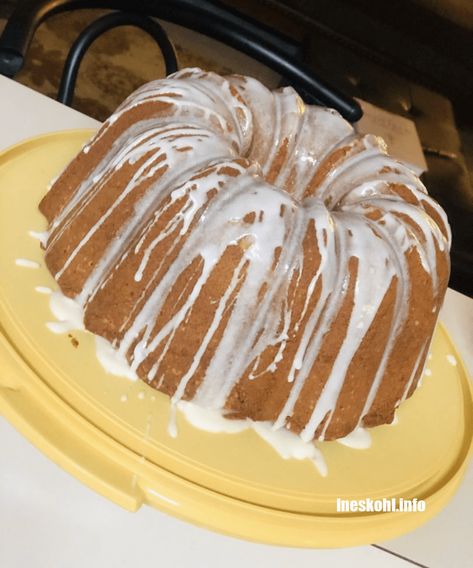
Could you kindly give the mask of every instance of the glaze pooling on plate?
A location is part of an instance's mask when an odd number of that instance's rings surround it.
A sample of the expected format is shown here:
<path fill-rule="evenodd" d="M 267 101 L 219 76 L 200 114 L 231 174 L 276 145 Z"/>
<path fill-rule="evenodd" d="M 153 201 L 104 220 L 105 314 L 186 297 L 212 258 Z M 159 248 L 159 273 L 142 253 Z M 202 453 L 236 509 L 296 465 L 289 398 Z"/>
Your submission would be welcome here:
<path fill-rule="evenodd" d="M 28 259 L 21 258 L 17 258 L 16 260 L 15 258 L 15 264 L 18 266 L 24 267 L 32 269 L 36 269 L 40 267 L 40 265 L 38 262 Z"/>
<path fill-rule="evenodd" d="M 324 477 L 329 473 L 321 450 L 313 443 L 305 442 L 297 435 L 285 429 L 275 430 L 273 424 L 269 422 L 256 422 L 249 419 L 239 420 L 229 420 L 224 418 L 219 411 L 207 409 L 187 401 L 180 401 L 177 405 L 177 409 L 181 412 L 188 422 L 197 428 L 208 432 L 232 434 L 241 432 L 248 429 L 252 429 L 284 459 L 308 460 L 312 462 L 320 474 Z"/>
<path fill-rule="evenodd" d="M 334 111 L 305 104 L 291 87 L 271 92 L 254 79 L 240 77 L 223 78 L 194 68 L 144 86 L 130 96 L 58 179 L 39 206 L 50 223 L 45 260 L 63 292 L 80 304 L 85 328 L 108 340 L 141 379 L 172 397 L 173 405 L 184 399 L 234 418 L 273 423 L 275 429 L 292 430 L 305 441 L 343 438 L 357 428 L 391 422 L 396 406 L 416 390 L 448 279 L 450 232 L 445 214 L 409 169 L 387 156 L 383 141 L 373 136 L 360 136 Z"/>
<path fill-rule="evenodd" d="M 248 419 L 242 420 L 228 420 L 218 411 L 207 409 L 185 401 L 179 403 L 170 405 L 170 413 L 168 425 L 168 434 L 172 437 L 177 437 L 178 430 L 176 413 L 177 409 L 191 425 L 204 431 L 222 434 L 229 434 L 238 433 L 248 429 L 254 430 L 258 436 L 266 442 L 284 459 L 310 460 L 323 478 L 329 473 L 321 451 L 312 443 L 305 442 L 297 435 L 286 430 L 275 430 L 272 424 L 268 422 L 255 422 Z M 63 296 L 59 290 L 51 293 L 49 304 L 52 314 L 57 318 L 58 322 L 47 322 L 46 327 L 53 333 L 62 334 L 74 330 L 84 330 L 83 323 L 77 318 L 81 308 L 75 301 Z M 97 359 L 107 373 L 135 381 L 138 378 L 128 363 L 110 343 L 97 335 L 95 338 Z M 368 448 L 369 444 L 364 446 L 346 444 L 353 448 L 362 449 Z M 129 402 L 127 395 L 122 395 L 120 399 L 123 403 Z M 141 391 L 137 394 L 139 399 L 145 399 L 145 393 Z"/>

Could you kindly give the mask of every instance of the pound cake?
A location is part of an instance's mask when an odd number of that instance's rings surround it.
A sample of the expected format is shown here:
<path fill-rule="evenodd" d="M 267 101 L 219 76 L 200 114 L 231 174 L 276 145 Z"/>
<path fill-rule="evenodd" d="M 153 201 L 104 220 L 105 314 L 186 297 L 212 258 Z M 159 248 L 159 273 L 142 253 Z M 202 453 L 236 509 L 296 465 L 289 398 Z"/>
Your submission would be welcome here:
<path fill-rule="evenodd" d="M 39 204 L 49 224 L 45 261 L 64 295 L 74 299 L 82 306 L 85 329 L 108 340 L 143 381 L 171 397 L 173 404 L 182 399 L 221 412 L 225 417 L 269 422 L 299 434 L 303 440 L 332 440 L 345 436 L 358 427 L 390 423 L 399 404 L 416 390 L 449 278 L 450 231 L 444 212 L 426 191 L 420 180 L 404 165 L 387 156 L 383 140 L 371 135 L 360 136 L 338 113 L 330 109 L 306 105 L 291 87 L 270 91 L 255 79 L 241 76 L 224 77 L 197 69 L 187 69 L 139 88 L 115 112 L 63 172 Z"/>

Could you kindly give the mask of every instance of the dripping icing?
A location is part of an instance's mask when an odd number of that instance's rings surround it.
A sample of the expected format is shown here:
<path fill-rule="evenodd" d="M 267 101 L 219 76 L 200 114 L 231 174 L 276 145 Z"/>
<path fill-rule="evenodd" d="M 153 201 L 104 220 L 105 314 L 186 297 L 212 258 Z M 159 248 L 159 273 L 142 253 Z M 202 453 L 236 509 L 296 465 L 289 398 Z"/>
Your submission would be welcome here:
<path fill-rule="evenodd" d="M 214 316 L 192 363 L 184 372 L 172 399 L 178 405 L 224 314 L 231 308 L 227 326 L 210 360 L 194 399 L 197 404 L 221 411 L 231 391 L 248 367 L 251 380 L 261 380 L 265 373 L 275 373 L 286 352 L 291 327 L 302 334 L 287 377 L 292 389 L 272 429 L 277 430 L 288 423 L 323 345 L 323 340 L 347 294 L 347 266 L 355 258 L 354 299 L 347 330 L 321 394 L 302 432 L 303 441 L 311 440 L 325 416 L 329 417 L 319 437 L 323 439 L 329 429 L 350 360 L 355 356 L 394 278 L 398 281 L 394 313 L 384 351 L 359 418 L 358 428 L 377 395 L 390 354 L 406 321 L 410 281 L 404 255 L 415 247 L 423 269 L 430 276 L 435 292 L 437 253 L 448 249 L 450 236 L 444 213 L 426 194 L 424 186 L 407 168 L 386 157 L 384 145 L 375 136 L 355 137 L 350 126 L 335 113 L 315 107 L 306 107 L 290 87 L 272 94 L 255 81 L 247 80 L 244 85 L 248 106 L 232 94 L 230 86 L 241 88 L 241 79 L 224 80 L 197 70 L 187 70 L 187 81 L 178 81 L 180 74 L 142 87 L 116 111 L 107 124 L 114 124 L 129 110 L 156 100 L 173 106 L 173 114 L 141 132 L 136 124 L 124 133 L 90 174 L 54 222 L 48 248 L 55 245 L 75 218 L 93 199 L 115 171 L 146 158 L 110 209 L 90 228 L 55 277 L 60 281 L 84 246 L 101 230 L 105 221 L 142 180 L 154 175 L 165 162 L 168 169 L 155 183 L 153 193 L 142 198 L 118 239 L 113 240 L 86 282 L 77 300 L 85 310 L 112 279 L 114 271 L 136 254 L 140 261 L 132 279 L 144 283 L 143 297 L 148 294 L 149 268 L 160 242 L 177 231 L 176 243 L 185 242 L 165 275 L 146 298 L 138 311 L 119 328 L 124 334 L 118 349 L 123 358 L 134 344 L 131 362 L 135 371 L 163 341 L 165 346 L 153 363 L 148 378 L 159 386 L 164 376 L 167 353 L 180 326 L 189 318 L 193 305 L 228 247 L 246 243 L 242 259 L 234 268 L 228 288 L 215 307 Z M 293 321 L 293 307 L 285 300 L 289 280 L 299 278 L 306 263 L 302 242 L 313 225 L 321 261 L 307 288 L 307 299 L 297 321 Z M 250 107 L 264 90 L 273 126 L 273 143 L 266 146 L 262 163 L 248 167 L 234 161 L 252 148 L 255 125 Z M 202 271 L 182 306 L 160 330 L 154 331 L 155 320 L 174 281 L 195 258 L 200 258 Z M 188 203 L 155 240 L 145 241 L 152 225 L 148 213 L 168 196 L 172 204 L 185 195 Z M 299 163 L 291 159 L 274 179 L 284 188 L 294 174 L 297 184 L 292 196 L 263 181 L 260 172 L 269 173 L 284 139 L 288 138 L 292 156 L 300 155 Z M 320 182 L 313 196 L 304 197 L 304 189 L 328 155 L 346 147 L 349 152 Z M 214 173 L 194 187 L 185 180 L 192 172 L 217 163 L 231 164 L 238 172 L 236 179 L 224 180 Z M 195 150 L 189 159 L 170 140 L 172 130 Z M 262 355 L 268 347 L 278 348 L 265 369 L 259 368 Z M 426 204 L 434 210 L 446 228 L 446 236 L 426 212 Z M 209 206 L 206 202 L 207 191 L 225 181 L 225 191 L 218 191 Z M 394 184 L 403 184 L 412 203 L 393 193 Z M 264 217 L 245 225 L 247 214 L 264 211 Z M 407 394 L 422 361 L 419 355 L 406 389 Z M 308 301 L 318 288 L 322 292 L 315 307 Z M 134 251 L 122 252 L 124 242 L 135 241 Z M 271 265 L 277 249 L 284 251 L 275 268 Z M 107 129 L 102 129 L 87 150 L 91 151 Z M 262 285 L 270 283 L 262 299 L 257 296 Z M 159 205 L 157 213 L 163 215 L 167 207 Z M 379 211 L 382 216 L 375 221 L 371 216 Z M 235 300 L 231 292 L 241 287 Z M 311 136 L 317 129 L 325 136 Z M 206 223 L 198 223 L 201 212 Z M 222 226 L 221 219 L 232 221 Z M 230 356 L 238 350 L 239 358 Z"/>

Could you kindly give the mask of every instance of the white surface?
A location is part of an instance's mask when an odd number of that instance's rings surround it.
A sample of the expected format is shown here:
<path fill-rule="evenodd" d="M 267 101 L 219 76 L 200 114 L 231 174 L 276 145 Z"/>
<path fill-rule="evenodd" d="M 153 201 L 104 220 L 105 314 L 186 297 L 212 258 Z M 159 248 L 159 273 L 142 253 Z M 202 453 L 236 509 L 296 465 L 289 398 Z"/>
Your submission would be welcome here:
<path fill-rule="evenodd" d="M 5 568 L 114 568 L 136 566 L 215 568 L 265 567 L 284 568 L 293 565 L 302 568 L 318 566 L 344 567 L 387 568 L 406 568 L 410 564 L 371 547 L 330 551 L 299 550 L 258 545 L 215 534 L 167 516 L 146 506 L 135 513 L 128 513 L 86 488 L 42 455 L 0 418 L 0 436 L 2 463 L 0 467 L 0 567 Z"/>
<path fill-rule="evenodd" d="M 10 80 L 0 76 L 0 151 L 27 138 L 54 131 L 67 129 L 92 127 L 100 125 L 97 121 L 41 95 L 32 90 Z"/>
<path fill-rule="evenodd" d="M 406 567 L 413 564 L 373 547 L 328 551 L 286 549 L 252 544 L 225 537 L 191 526 L 146 507 L 134 514 L 126 512 L 89 490 L 42 455 L 17 433 L 4 419 L 0 418 L 0 568 L 49 567 L 113 568 L 150 563 L 166 567 L 222 567 L 253 566 L 274 568 L 293 565 L 299 568 L 319 566 L 379 568 Z M 473 549 L 471 533 L 473 502 L 473 465 L 468 473 L 459 491 L 449 506 L 431 522 L 410 534 L 382 545 L 414 561 L 433 568 L 466 568 L 470 566 Z M 0 76 L 0 150 L 31 136 L 57 130 L 95 126 L 97 122 Z M 442 318 L 471 372 L 473 368 L 473 300 L 449 290 L 442 314 Z"/>

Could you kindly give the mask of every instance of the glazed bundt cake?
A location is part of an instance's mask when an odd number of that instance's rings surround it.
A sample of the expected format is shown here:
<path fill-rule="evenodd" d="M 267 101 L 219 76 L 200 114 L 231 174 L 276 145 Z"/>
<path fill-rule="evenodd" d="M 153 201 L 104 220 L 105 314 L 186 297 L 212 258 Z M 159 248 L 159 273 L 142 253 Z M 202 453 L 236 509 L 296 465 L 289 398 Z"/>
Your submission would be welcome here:
<path fill-rule="evenodd" d="M 45 261 L 63 293 L 81 303 L 86 329 L 108 340 L 126 358 L 139 377 L 177 402 L 182 399 L 222 412 L 226 417 L 268 421 L 299 434 L 304 440 L 341 438 L 358 427 L 392 422 L 397 406 L 414 392 L 422 370 L 448 281 L 450 233 L 445 214 L 410 169 L 387 156 L 383 141 L 375 136 L 361 136 L 334 110 L 306 105 L 291 87 L 272 92 L 254 79 L 240 76 L 222 77 L 193 68 L 143 86 L 125 101 L 59 177 L 39 205 L 49 224 Z"/>

